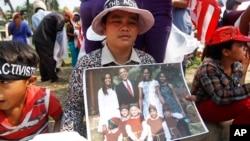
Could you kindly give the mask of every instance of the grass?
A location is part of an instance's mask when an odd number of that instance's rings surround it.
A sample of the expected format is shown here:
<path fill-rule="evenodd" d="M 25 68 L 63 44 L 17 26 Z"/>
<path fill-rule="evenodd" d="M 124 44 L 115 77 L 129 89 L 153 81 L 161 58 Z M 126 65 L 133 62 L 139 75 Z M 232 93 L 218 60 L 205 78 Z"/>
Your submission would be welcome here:
<path fill-rule="evenodd" d="M 188 67 L 187 69 L 189 70 L 191 69 L 194 70 L 192 69 L 197 69 L 201 62 L 201 57 L 195 57 L 195 58 L 192 62 Z"/>

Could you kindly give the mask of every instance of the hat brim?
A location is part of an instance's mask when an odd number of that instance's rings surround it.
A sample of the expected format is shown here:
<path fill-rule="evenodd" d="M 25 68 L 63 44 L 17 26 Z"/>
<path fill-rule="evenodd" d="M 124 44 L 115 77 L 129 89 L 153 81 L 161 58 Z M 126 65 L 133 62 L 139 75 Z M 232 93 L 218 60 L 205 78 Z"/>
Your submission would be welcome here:
<path fill-rule="evenodd" d="M 250 37 L 242 35 L 240 36 L 238 36 L 235 38 L 233 40 L 245 42 L 250 42 Z"/>
<path fill-rule="evenodd" d="M 154 18 L 152 14 L 149 11 L 132 7 L 116 6 L 115 7 L 109 8 L 106 9 L 101 12 L 93 19 L 92 24 L 93 31 L 100 35 L 104 35 L 104 30 L 102 25 L 102 21 L 101 21 L 104 16 L 109 12 L 116 10 L 120 10 L 129 12 L 138 14 L 139 15 L 138 24 L 139 29 L 138 34 L 142 34 L 146 32 L 153 26 L 154 22 Z"/>

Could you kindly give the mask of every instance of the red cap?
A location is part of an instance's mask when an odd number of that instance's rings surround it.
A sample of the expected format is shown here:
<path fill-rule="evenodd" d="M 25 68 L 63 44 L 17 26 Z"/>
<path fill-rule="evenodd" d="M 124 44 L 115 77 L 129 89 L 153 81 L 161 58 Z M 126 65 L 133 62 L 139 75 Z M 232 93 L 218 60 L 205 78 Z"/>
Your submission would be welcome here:
<path fill-rule="evenodd" d="M 13 20 L 17 18 L 20 18 L 21 16 L 22 15 L 18 12 L 15 12 L 15 14 L 14 12 L 12 16 Z"/>
<path fill-rule="evenodd" d="M 208 41 L 208 45 L 212 45 L 221 43 L 226 42 L 232 40 L 246 42 L 250 42 L 250 38 L 249 37 L 242 34 L 237 27 L 231 26 L 225 26 L 220 28 L 219 28 L 214 32 L 212 37 L 210 41 L 209 43 Z"/>

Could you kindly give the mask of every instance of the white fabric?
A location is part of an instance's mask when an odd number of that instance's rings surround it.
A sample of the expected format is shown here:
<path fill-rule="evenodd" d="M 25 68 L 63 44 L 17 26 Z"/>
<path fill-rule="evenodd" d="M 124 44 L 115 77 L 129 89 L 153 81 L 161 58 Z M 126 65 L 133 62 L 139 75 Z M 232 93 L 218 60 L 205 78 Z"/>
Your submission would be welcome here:
<path fill-rule="evenodd" d="M 235 21 L 234 25 L 235 27 L 239 27 L 241 19 L 242 16 L 244 12 L 238 17 L 239 18 Z"/>
<path fill-rule="evenodd" d="M 68 58 L 68 45 L 66 31 L 65 27 L 64 26 L 63 30 L 57 33 L 56 39 L 54 47 L 54 58 L 57 63 L 56 66 L 58 68 L 60 67 L 63 59 Z"/>
<path fill-rule="evenodd" d="M 102 88 L 100 88 L 98 92 L 98 101 L 99 115 L 100 115 L 98 127 L 98 132 L 102 132 L 102 126 L 105 125 L 108 127 L 108 120 L 112 118 L 113 117 L 120 117 L 119 105 L 117 95 L 115 91 L 116 90 L 110 89 L 112 88 L 107 89 L 107 95 L 104 95 Z"/>
<path fill-rule="evenodd" d="M 239 18 L 235 21 L 234 26 L 239 28 L 241 19 L 243 14 L 244 14 L 244 12 L 238 17 Z M 247 45 L 250 46 L 250 42 L 247 42 Z M 248 37 L 250 37 L 250 34 L 248 32 Z M 250 32 L 250 29 L 249 30 Z M 250 1 L 250 0 L 249 0 L 249 1 Z"/>
<path fill-rule="evenodd" d="M 172 113 L 172 117 L 174 117 L 178 119 L 180 119 L 184 117 L 181 113 Z"/>
<path fill-rule="evenodd" d="M 86 54 L 85 47 L 85 37 L 84 39 L 83 37 L 82 42 L 78 56 L 78 60 L 83 56 Z"/>
<path fill-rule="evenodd" d="M 138 87 L 142 89 L 143 95 L 143 115 L 146 120 L 150 115 L 149 112 L 148 108 L 149 109 L 150 104 L 155 105 L 157 110 L 158 115 L 162 117 L 163 117 L 162 103 L 161 102 L 159 98 L 157 93 L 158 91 L 157 92 L 157 87 L 159 87 L 159 82 L 155 80 L 150 80 L 152 81 L 143 81 L 139 82 Z"/>
<path fill-rule="evenodd" d="M 190 54 L 191 53 L 197 48 L 199 43 L 197 39 L 192 36 L 185 33 L 181 31 L 173 24 L 172 23 L 172 27 L 168 41 L 167 47 L 164 60 L 164 63 L 178 63 L 183 61 L 184 57 L 184 55 Z"/>
<path fill-rule="evenodd" d="M 95 41 L 101 41 L 105 39 L 107 37 L 104 35 L 99 35 L 93 31 L 92 26 L 90 26 L 87 30 L 86 37 L 88 40 Z"/>
<path fill-rule="evenodd" d="M 250 1 L 250 0 L 236 0 L 239 2 L 246 2 Z"/>
<path fill-rule="evenodd" d="M 86 141 L 88 140 L 78 134 L 77 132 L 58 132 L 56 133 L 50 133 L 40 134 L 34 137 L 33 139 L 29 140 L 30 141 Z"/>

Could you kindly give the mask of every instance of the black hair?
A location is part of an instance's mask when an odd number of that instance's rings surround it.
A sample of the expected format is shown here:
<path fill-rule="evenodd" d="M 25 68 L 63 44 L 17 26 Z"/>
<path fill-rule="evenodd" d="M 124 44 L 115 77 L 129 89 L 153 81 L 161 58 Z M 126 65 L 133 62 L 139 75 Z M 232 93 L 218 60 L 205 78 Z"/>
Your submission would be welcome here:
<path fill-rule="evenodd" d="M 39 57 L 34 49 L 28 45 L 24 43 L 15 41 L 0 41 L 0 61 L 7 63 L 14 64 L 20 64 L 29 66 L 33 67 L 37 67 L 37 65 L 39 61 Z"/>
<path fill-rule="evenodd" d="M 117 74 L 119 77 L 120 75 L 120 70 L 123 69 L 128 73 L 128 69 L 124 67 L 122 67 L 118 69 Z"/>
<path fill-rule="evenodd" d="M 102 17 L 101 23 L 106 24 L 108 15 L 111 13 L 109 11 L 107 14 Z"/>
<path fill-rule="evenodd" d="M 157 112 L 158 114 L 157 108 L 154 106 L 151 107 L 150 105 L 148 109 L 150 114 L 151 110 L 153 110 Z"/>
<path fill-rule="evenodd" d="M 150 75 L 150 78 L 148 79 L 152 80 L 152 70 L 148 67 L 142 67 L 141 72 L 142 76 L 143 74 L 145 69 L 146 70 L 147 69 Z M 143 76 L 142 77 L 144 82 L 145 81 L 146 81 Z"/>
<path fill-rule="evenodd" d="M 113 78 L 111 73 L 104 73 L 101 78 L 102 88 L 102 92 L 103 90 L 104 95 L 108 95 L 106 83 L 105 85 L 105 78 L 107 74 L 109 74 L 111 79 L 111 88 L 114 89 Z"/>
<path fill-rule="evenodd" d="M 220 60 L 222 57 L 222 50 L 225 49 L 231 50 L 232 48 L 233 43 L 235 42 L 234 40 L 230 40 L 230 41 L 225 42 L 213 45 L 206 45 L 203 51 L 203 53 L 201 59 L 201 60 L 205 60 L 203 59 L 207 57 L 217 60 Z"/>

